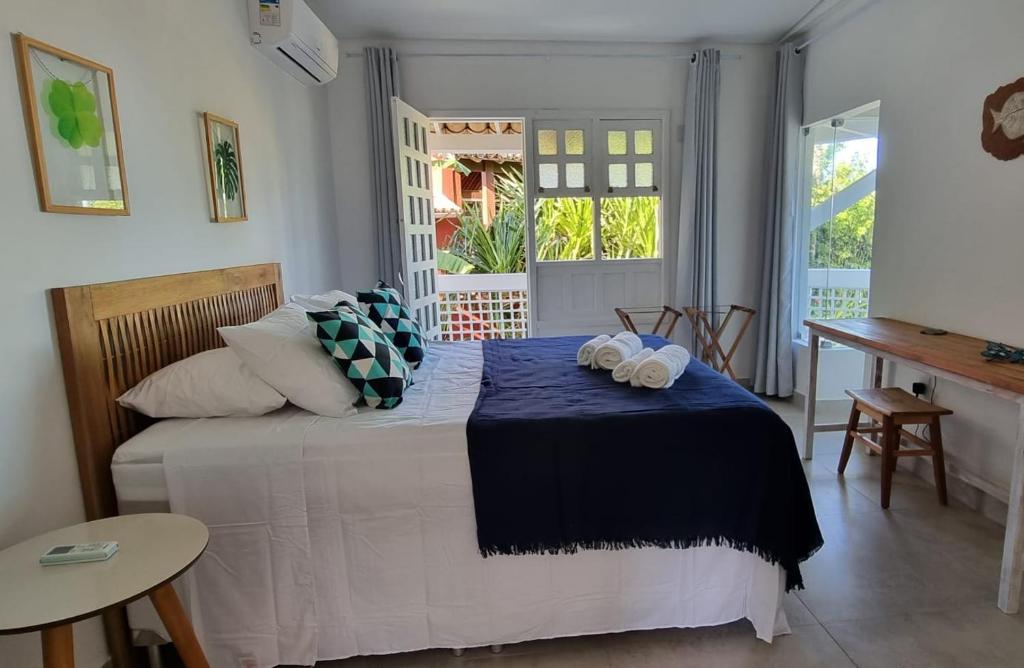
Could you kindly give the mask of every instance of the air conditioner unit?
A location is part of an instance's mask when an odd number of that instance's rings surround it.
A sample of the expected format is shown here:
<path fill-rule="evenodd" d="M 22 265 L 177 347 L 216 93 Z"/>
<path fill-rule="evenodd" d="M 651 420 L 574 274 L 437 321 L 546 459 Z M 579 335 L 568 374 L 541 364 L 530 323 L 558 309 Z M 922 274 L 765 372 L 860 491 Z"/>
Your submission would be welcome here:
<path fill-rule="evenodd" d="M 306 85 L 322 85 L 335 78 L 338 72 L 339 52 L 337 39 L 303 0 L 249 0 L 251 44 L 296 79 Z"/>

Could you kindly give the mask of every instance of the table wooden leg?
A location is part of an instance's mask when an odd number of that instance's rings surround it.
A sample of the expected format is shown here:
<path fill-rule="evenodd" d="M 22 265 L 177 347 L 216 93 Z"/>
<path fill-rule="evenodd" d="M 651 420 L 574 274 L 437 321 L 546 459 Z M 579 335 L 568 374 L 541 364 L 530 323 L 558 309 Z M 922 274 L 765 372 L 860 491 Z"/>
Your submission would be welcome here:
<path fill-rule="evenodd" d="M 74 668 L 73 628 L 71 623 L 59 626 L 45 628 L 41 631 L 43 663 L 44 668 Z"/>
<path fill-rule="evenodd" d="M 998 606 L 1004 613 L 1013 614 L 1018 613 L 1021 595 L 1022 575 L 1024 571 L 1024 402 L 1019 406 L 1019 420 L 1013 467 L 1011 474 L 1011 486 L 1008 504 L 1008 511 L 1003 553 L 998 601 Z"/>
<path fill-rule="evenodd" d="M 884 358 L 875 356 L 874 363 L 873 388 L 881 388 L 882 384 Z"/>
<path fill-rule="evenodd" d="M 209 664 L 180 602 L 171 584 L 167 583 L 152 591 L 149 596 L 161 620 L 165 626 L 186 668 L 209 668 Z"/>
<path fill-rule="evenodd" d="M 102 613 L 104 628 L 108 651 L 110 652 L 112 668 L 131 668 L 135 665 L 132 654 L 130 631 L 124 607 L 109 608 Z"/>
<path fill-rule="evenodd" d="M 809 460 L 813 458 L 813 442 L 815 430 L 816 391 L 818 364 L 819 336 L 812 332 L 810 336 L 809 345 L 810 350 L 808 386 L 807 387 L 805 413 L 805 428 L 804 459 Z"/>

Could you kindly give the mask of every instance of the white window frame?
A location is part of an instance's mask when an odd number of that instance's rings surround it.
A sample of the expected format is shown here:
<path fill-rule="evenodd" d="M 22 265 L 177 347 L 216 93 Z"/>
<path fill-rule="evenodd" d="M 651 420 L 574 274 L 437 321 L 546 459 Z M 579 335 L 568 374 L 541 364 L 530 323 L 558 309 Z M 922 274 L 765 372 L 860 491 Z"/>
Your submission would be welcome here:
<path fill-rule="evenodd" d="M 661 196 L 663 159 L 661 146 L 662 124 L 660 119 L 631 120 L 627 119 L 601 119 L 598 124 L 597 136 L 601 143 L 599 154 L 601 158 L 599 167 L 600 179 L 599 196 L 604 197 L 612 197 Z M 609 165 L 614 164 L 626 164 L 630 183 L 632 183 L 635 175 L 635 167 L 636 163 L 652 163 L 652 186 L 642 187 L 633 186 L 612 188 L 609 183 Z M 627 140 L 626 155 L 613 155 L 608 152 L 607 135 L 609 131 L 625 131 Z M 653 132 L 652 154 L 640 155 L 635 153 L 635 133 L 639 130 L 649 130 Z"/>
<path fill-rule="evenodd" d="M 809 244 L 813 211 L 811 204 L 812 174 L 814 154 L 814 143 L 811 137 L 813 127 L 840 122 L 840 127 L 844 121 L 854 118 L 871 108 L 880 107 L 882 101 L 874 101 L 834 116 L 819 120 L 801 127 L 798 188 L 799 196 L 795 265 L 795 279 L 793 283 L 793 300 L 797 307 L 792 309 L 792 329 L 794 341 L 801 344 L 807 344 L 807 329 L 802 322 L 809 317 Z M 872 192 L 878 192 L 876 185 Z"/>
<path fill-rule="evenodd" d="M 668 145 L 665 131 L 669 118 L 665 111 L 642 111 L 635 113 L 594 112 L 529 118 L 525 140 L 531 164 L 528 170 L 531 178 L 527 180 L 528 240 L 532 261 L 546 265 L 593 263 L 661 263 L 664 256 L 665 214 L 669 195 L 662 183 L 667 166 Z M 593 202 L 592 236 L 593 258 L 580 260 L 540 260 L 536 257 L 535 222 L 533 212 L 533 199 L 555 197 L 591 198 Z M 658 229 L 659 246 L 656 257 L 642 258 L 605 259 L 602 252 L 600 208 L 602 197 L 659 196 Z M 608 185 L 608 164 L 627 163 L 631 183 L 637 161 L 653 163 L 652 186 L 639 188 L 633 186 L 613 189 Z M 564 130 L 583 129 L 585 150 L 582 155 L 564 155 Z M 627 155 L 608 155 L 607 130 L 623 130 L 627 132 Z M 539 155 L 538 130 L 558 131 L 558 155 Z M 565 163 L 584 163 L 584 188 L 569 188 L 565 187 Z M 558 164 L 559 184 L 557 188 L 542 188 L 539 184 L 540 163 Z M 648 130 L 653 132 L 652 155 L 634 155 L 634 130 Z"/>
<path fill-rule="evenodd" d="M 535 121 L 532 134 L 524 138 L 531 147 L 532 164 L 530 168 L 534 176 L 534 197 L 556 198 L 563 197 L 591 197 L 594 174 L 594 145 L 593 120 L 589 118 L 578 119 L 552 120 L 547 119 Z M 582 130 L 584 137 L 584 153 L 580 155 L 569 155 L 565 153 L 564 133 L 569 130 Z M 539 148 L 538 133 L 545 130 L 556 131 L 558 152 L 556 155 L 540 155 Z M 572 189 L 566 185 L 566 165 L 570 163 L 582 163 L 584 167 L 584 186 Z M 556 164 L 558 168 L 558 186 L 554 188 L 540 186 L 540 164 Z"/>

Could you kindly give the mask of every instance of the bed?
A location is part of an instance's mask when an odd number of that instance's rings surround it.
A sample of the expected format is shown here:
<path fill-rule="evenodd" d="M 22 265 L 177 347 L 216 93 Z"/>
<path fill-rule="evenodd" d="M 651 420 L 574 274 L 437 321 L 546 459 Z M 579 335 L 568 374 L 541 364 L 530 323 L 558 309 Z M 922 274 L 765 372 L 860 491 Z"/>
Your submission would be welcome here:
<path fill-rule="evenodd" d="M 219 346 L 215 326 L 257 319 L 281 303 L 279 267 L 264 265 L 172 277 L 70 289 L 54 296 L 83 485 L 89 515 L 168 509 L 200 517 L 212 528 L 211 548 L 181 587 L 214 665 L 234 665 L 249 656 L 259 665 L 308 664 L 314 660 L 442 647 L 460 648 L 551 637 L 668 627 L 710 626 L 747 618 L 764 641 L 789 630 L 781 603 L 788 583 L 784 567 L 751 551 L 713 543 L 672 550 L 655 547 L 481 557 L 477 537 L 466 427 L 479 395 L 484 358 L 481 343 L 433 345 L 402 405 L 393 411 L 362 410 L 351 418 L 322 418 L 289 406 L 260 418 L 172 419 L 150 425 L 112 403 L 119 393 L 159 367 L 203 349 Z M 162 632 L 143 610 L 133 610 L 133 628 Z M 107 617 L 108 637 L 129 637 L 123 617 Z M 79 339 L 84 334 L 95 344 L 91 356 Z"/>

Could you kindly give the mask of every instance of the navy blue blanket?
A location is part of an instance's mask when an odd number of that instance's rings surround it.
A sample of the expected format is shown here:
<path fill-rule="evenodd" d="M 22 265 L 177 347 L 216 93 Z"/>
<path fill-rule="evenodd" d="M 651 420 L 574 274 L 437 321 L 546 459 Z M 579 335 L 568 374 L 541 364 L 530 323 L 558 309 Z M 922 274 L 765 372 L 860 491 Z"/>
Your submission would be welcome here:
<path fill-rule="evenodd" d="M 670 548 L 721 545 L 751 552 L 786 569 L 788 589 L 803 587 L 798 565 L 823 544 L 806 481 L 790 428 L 758 398 L 695 359 L 668 390 L 650 390 L 613 382 L 610 373 L 576 366 L 576 351 L 588 336 L 483 342 L 484 365 L 480 392 L 467 428 L 479 547 L 483 554 L 571 553 L 581 549 L 616 549 L 647 546 Z M 645 345 L 656 348 L 668 343 L 659 337 L 643 336 Z"/>

